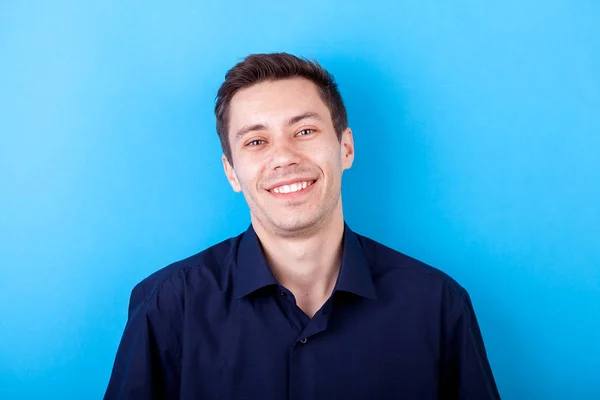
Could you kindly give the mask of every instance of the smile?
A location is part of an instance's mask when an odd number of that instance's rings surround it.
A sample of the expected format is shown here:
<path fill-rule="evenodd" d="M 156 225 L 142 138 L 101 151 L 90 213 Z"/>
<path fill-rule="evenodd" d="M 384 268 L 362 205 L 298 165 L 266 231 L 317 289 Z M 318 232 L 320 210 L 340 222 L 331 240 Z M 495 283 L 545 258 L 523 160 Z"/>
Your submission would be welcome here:
<path fill-rule="evenodd" d="M 270 190 L 274 193 L 292 193 L 304 190 L 315 182 L 316 181 L 313 180 L 309 181 L 300 181 L 292 184 L 275 187 Z"/>

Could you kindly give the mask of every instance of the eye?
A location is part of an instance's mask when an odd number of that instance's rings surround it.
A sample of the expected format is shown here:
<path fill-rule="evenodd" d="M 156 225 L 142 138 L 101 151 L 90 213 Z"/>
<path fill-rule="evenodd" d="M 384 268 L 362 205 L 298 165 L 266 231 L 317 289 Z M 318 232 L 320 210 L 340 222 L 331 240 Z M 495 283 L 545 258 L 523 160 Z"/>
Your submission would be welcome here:
<path fill-rule="evenodd" d="M 316 130 L 312 129 L 308 128 L 309 129 L 304 129 L 300 131 L 295 135 L 297 136 L 305 136 L 310 134 L 314 132 Z"/>
<path fill-rule="evenodd" d="M 256 139 L 251 141 L 247 143 L 246 142 L 246 146 L 257 146 L 265 143 L 265 141 L 261 139 Z"/>

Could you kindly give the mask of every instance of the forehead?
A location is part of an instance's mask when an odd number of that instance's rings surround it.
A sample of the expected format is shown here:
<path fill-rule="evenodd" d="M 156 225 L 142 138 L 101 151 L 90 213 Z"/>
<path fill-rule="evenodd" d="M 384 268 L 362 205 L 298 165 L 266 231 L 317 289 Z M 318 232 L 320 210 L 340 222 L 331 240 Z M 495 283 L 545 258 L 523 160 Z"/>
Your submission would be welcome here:
<path fill-rule="evenodd" d="M 317 86 L 311 81 L 304 78 L 296 77 L 288 79 L 262 82 L 238 91 L 231 100 L 229 114 L 229 124 L 230 132 L 235 131 L 245 125 L 256 123 L 276 124 L 286 120 L 292 116 L 308 112 L 313 112 L 329 116 L 329 109 L 320 96 Z"/>

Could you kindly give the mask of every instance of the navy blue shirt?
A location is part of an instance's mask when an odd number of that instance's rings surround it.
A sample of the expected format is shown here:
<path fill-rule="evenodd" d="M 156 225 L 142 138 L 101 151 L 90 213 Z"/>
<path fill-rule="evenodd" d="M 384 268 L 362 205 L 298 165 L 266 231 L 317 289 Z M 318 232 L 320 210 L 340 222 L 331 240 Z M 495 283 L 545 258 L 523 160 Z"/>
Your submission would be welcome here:
<path fill-rule="evenodd" d="M 498 393 L 469 295 L 459 284 L 440 271 L 352 231 L 345 224 L 341 269 L 332 295 L 311 320 L 296 304 L 293 294 L 277 282 L 264 257 L 258 238 L 251 225 L 246 232 L 160 270 L 136 285 L 132 292 L 127 322 L 104 399 L 255 399 L 259 400 L 362 399 L 499 399 Z"/>

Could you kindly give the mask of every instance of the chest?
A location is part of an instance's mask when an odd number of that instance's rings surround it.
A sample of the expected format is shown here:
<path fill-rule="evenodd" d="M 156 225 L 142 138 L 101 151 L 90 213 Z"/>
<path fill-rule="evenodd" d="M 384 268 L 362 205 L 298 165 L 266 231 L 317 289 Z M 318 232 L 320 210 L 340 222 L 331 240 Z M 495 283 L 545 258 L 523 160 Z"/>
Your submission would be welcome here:
<path fill-rule="evenodd" d="M 439 333 L 435 327 L 417 315 L 407 315 L 411 309 L 395 306 L 386 308 L 386 304 L 358 301 L 353 304 L 318 311 L 311 320 L 299 309 L 280 302 L 258 303 L 217 320 L 191 316 L 183 348 L 181 393 L 183 398 L 228 399 L 320 399 L 343 398 L 370 399 L 417 398 L 421 399 L 436 398 L 439 360 Z"/>

